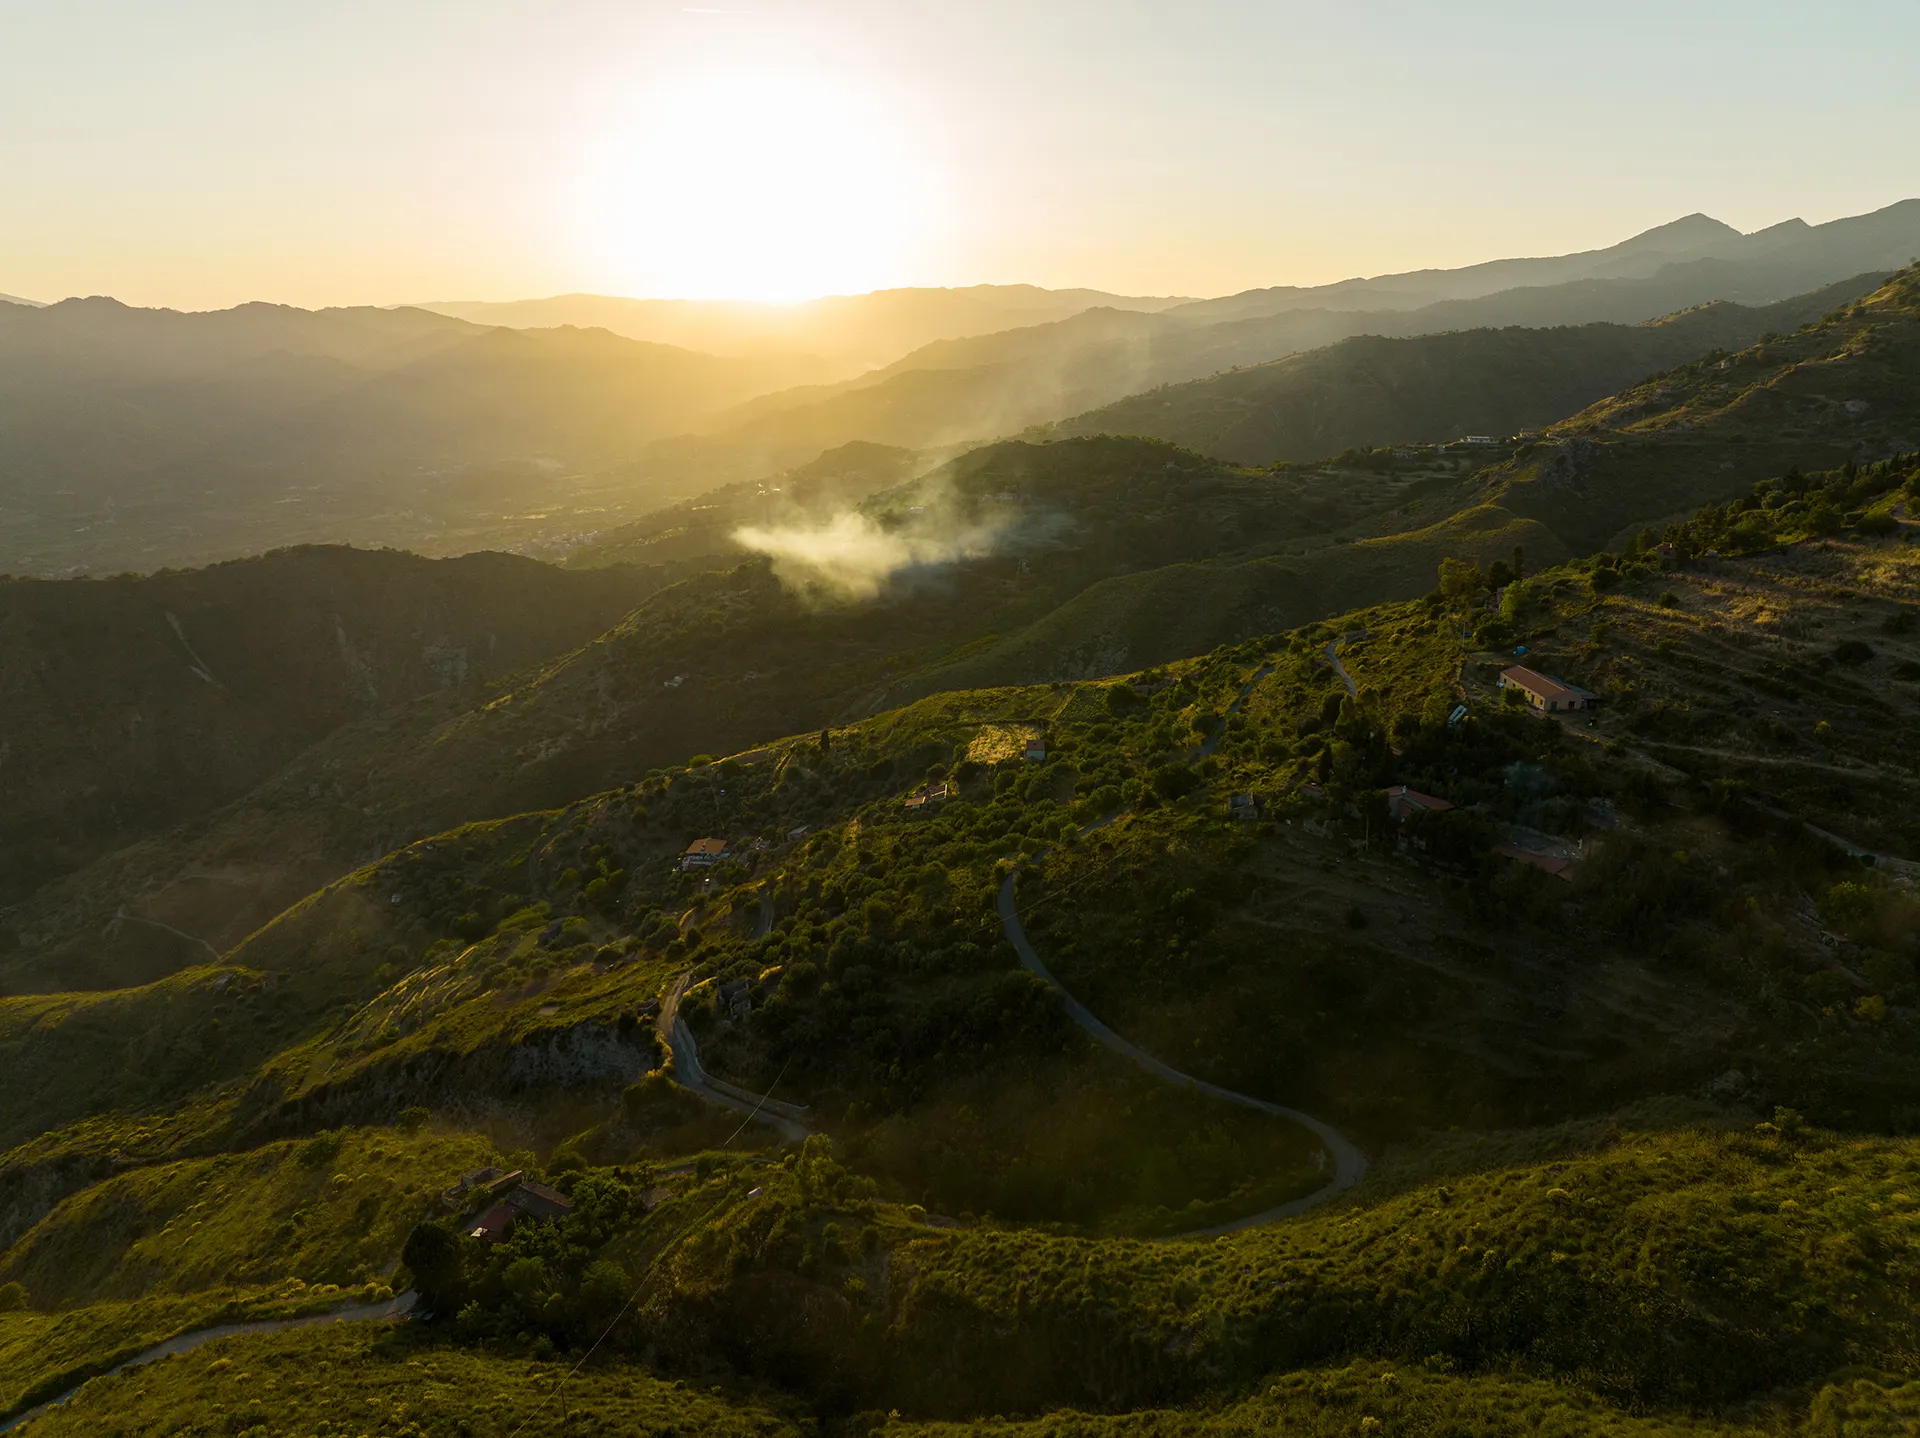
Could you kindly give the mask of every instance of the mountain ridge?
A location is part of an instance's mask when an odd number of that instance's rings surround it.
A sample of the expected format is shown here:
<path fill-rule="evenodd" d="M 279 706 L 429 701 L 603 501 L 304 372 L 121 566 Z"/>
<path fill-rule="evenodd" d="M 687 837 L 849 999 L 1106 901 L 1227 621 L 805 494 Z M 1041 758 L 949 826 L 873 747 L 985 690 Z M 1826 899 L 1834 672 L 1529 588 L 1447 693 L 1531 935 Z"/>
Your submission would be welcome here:
<path fill-rule="evenodd" d="M 1349 448 L 1455 440 L 1470 434 L 1505 436 L 1545 426 L 1646 375 L 1714 348 L 1742 348 L 1768 330 L 1796 327 L 1878 287 L 1881 275 L 1857 277 L 1789 300 L 1752 308 L 1721 300 L 1629 327 L 1603 323 L 1572 327 L 1453 330 L 1427 336 L 1357 336 L 1280 360 L 1142 393 L 1051 427 L 1056 435 L 1114 432 L 1148 434 L 1241 463 L 1257 464 L 1337 454 Z"/>
<path fill-rule="evenodd" d="M 1422 294 L 1388 309 L 1283 308 L 1266 312 L 1202 315 L 1089 310 L 1062 320 L 931 344 L 880 370 L 820 391 L 758 396 L 733 415 L 717 414 L 703 430 L 659 442 L 621 468 L 626 475 L 698 488 L 783 469 L 831 446 L 857 439 L 912 448 L 974 442 L 1069 418 L 1072 414 L 1165 383 L 1178 383 L 1324 346 L 1363 332 L 1395 337 L 1487 326 L 1547 326 L 1599 322 L 1638 323 L 1719 299 L 1754 305 L 1773 303 L 1859 275 L 1891 272 L 1920 252 L 1920 201 L 1909 201 L 1833 227 L 1809 227 L 1806 243 L 1769 244 L 1734 259 L 1712 255 L 1658 263 L 1643 277 L 1582 277 L 1543 286 L 1500 289 L 1461 300 Z M 943 405 L 938 378 L 944 374 L 953 396 Z"/>

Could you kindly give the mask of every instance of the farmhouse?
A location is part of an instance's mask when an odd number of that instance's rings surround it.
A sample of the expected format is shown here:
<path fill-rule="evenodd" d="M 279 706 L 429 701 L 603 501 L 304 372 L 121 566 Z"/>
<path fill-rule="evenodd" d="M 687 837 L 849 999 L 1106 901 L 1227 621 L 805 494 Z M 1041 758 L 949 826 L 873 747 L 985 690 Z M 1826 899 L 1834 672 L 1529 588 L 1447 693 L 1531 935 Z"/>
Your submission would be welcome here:
<path fill-rule="evenodd" d="M 727 841 L 722 838 L 701 838 L 691 843 L 681 858 L 681 869 L 686 871 L 713 866 L 726 857 L 729 851 Z"/>
<path fill-rule="evenodd" d="M 1406 784 L 1387 789 L 1386 795 L 1389 814 L 1396 822 L 1404 822 L 1420 813 L 1436 813 L 1448 811 L 1456 806 L 1441 798 L 1411 790 Z"/>
<path fill-rule="evenodd" d="M 1047 756 L 1047 748 L 1044 740 L 1036 737 L 1028 740 L 1023 749 L 1024 758 L 1028 761 L 1037 762 L 1043 762 Z"/>
<path fill-rule="evenodd" d="M 458 1182 L 442 1192 L 442 1200 L 449 1208 L 457 1206 L 469 1194 L 478 1189 L 490 1188 L 506 1176 L 506 1171 L 494 1166 L 486 1166 L 463 1175 Z"/>
<path fill-rule="evenodd" d="M 1502 671 L 1499 681 L 1501 687 L 1516 689 L 1524 695 L 1528 703 L 1544 712 L 1560 712 L 1591 708 L 1599 699 L 1595 693 L 1523 666 L 1515 666 Z"/>
<path fill-rule="evenodd" d="M 527 1179 L 520 1170 L 497 1179 L 490 1187 L 499 1197 L 498 1201 L 483 1214 L 469 1232 L 469 1237 L 486 1242 L 497 1242 L 506 1237 L 517 1220 L 526 1217 L 542 1220 L 558 1219 L 573 1211 L 574 1205 L 571 1199 L 551 1188 Z"/>
<path fill-rule="evenodd" d="M 910 815 L 921 815 L 929 812 L 942 801 L 949 797 L 950 790 L 947 783 L 932 783 L 906 796 L 902 804 Z"/>
<path fill-rule="evenodd" d="M 1517 863 L 1526 864 L 1563 881 L 1572 882 L 1572 860 L 1563 855 L 1538 851 L 1511 844 L 1496 845 L 1493 853 Z"/>

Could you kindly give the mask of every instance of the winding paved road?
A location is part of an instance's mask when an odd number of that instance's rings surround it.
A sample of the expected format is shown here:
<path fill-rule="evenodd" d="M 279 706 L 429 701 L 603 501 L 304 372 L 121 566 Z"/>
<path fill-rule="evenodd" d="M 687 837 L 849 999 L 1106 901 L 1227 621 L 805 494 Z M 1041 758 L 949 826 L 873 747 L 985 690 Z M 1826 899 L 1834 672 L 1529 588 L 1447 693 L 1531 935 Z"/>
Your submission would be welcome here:
<path fill-rule="evenodd" d="M 385 1302 L 353 1305 L 320 1313 L 290 1318 L 225 1324 L 182 1333 L 139 1351 L 98 1376 L 110 1377 L 161 1358 L 184 1353 L 221 1338 L 283 1331 L 290 1329 L 336 1323 L 371 1322 L 397 1322 L 406 1317 L 414 1307 L 416 1295 L 410 1291 Z M 58 1395 L 0 1424 L 1 1435 L 69 1400 L 88 1379 Z"/>
<path fill-rule="evenodd" d="M 1024 932 L 1017 910 L 1014 874 L 1009 873 L 1000 889 L 998 907 L 1005 933 L 1019 955 L 1023 966 L 1055 991 L 1069 1015 L 1088 1034 L 1109 1049 L 1164 1080 L 1192 1088 L 1206 1095 L 1297 1123 L 1318 1137 L 1334 1160 L 1334 1174 L 1327 1184 L 1310 1194 L 1225 1225 L 1182 1237 L 1207 1237 L 1253 1228 L 1301 1213 L 1356 1185 L 1368 1169 L 1365 1155 L 1331 1125 L 1303 1112 L 1239 1093 L 1184 1074 L 1110 1029 L 1067 991 L 1039 957 Z"/>
<path fill-rule="evenodd" d="M 674 1079 L 683 1087 L 708 1102 L 734 1110 L 777 1130 L 785 1141 L 803 1143 L 811 1132 L 801 1120 L 804 1108 L 741 1089 L 707 1074 L 700 1061 L 696 1041 L 687 1023 L 677 1015 L 678 1004 L 687 987 L 689 975 L 676 976 L 663 999 L 655 1031 L 672 1054 Z"/>

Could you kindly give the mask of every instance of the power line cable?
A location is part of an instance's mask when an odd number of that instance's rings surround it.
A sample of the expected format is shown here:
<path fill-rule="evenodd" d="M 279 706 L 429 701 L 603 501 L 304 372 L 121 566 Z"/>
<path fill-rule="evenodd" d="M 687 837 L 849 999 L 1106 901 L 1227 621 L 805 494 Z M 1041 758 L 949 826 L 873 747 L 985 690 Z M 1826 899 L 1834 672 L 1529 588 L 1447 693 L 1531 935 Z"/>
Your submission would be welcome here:
<path fill-rule="evenodd" d="M 639 1280 L 623 1306 L 576 1364 L 564 1374 L 538 1406 L 513 1431 L 512 1438 L 517 1438 L 561 1393 L 567 1384 L 587 1363 L 638 1302 L 649 1281 L 671 1247 L 670 1242 L 663 1245 Z M 767 1093 L 759 1096 L 760 1102 L 722 1145 L 723 1149 L 757 1118 L 773 1090 L 783 1078 L 792 1061 L 791 1055 Z M 726 1196 L 722 1194 L 699 1217 L 705 1218 L 718 1208 Z M 694 1224 L 690 1222 L 681 1232 L 690 1231 Z"/>

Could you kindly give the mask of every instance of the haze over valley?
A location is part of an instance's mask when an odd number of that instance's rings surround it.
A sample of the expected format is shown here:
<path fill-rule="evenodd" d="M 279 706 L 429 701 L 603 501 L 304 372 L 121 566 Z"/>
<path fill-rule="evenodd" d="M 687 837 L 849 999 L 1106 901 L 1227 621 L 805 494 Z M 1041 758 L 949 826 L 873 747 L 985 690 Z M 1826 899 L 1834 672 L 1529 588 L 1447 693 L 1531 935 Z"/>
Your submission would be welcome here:
<path fill-rule="evenodd" d="M 571 299 L 509 306 L 331 310 L 311 312 L 260 303 L 208 314 L 137 310 L 103 298 L 0 307 L 0 456 L 9 478 L 0 535 L 11 572 L 45 576 L 138 572 L 252 554 L 293 542 L 344 542 L 450 555 L 488 546 L 558 557 L 618 526 L 726 483 L 776 485 L 780 474 L 852 442 L 922 451 L 929 466 L 967 447 L 1036 428 L 1164 434 L 1204 452 L 1250 464 L 1548 423 L 1644 371 L 1720 342 L 1739 343 L 1864 290 L 1920 249 L 1920 201 L 1906 201 L 1854 220 L 1776 225 L 1749 237 L 1698 214 L 1597 251 L 1195 301 L 1142 301 L 1026 287 L 888 292 L 793 307 Z M 1508 409 L 1483 371 L 1508 363 L 1491 350 L 1447 367 L 1486 400 L 1374 397 L 1364 421 L 1293 435 L 1279 398 L 1248 402 L 1249 379 L 1225 375 L 1363 335 L 1392 339 L 1446 333 L 1464 350 L 1529 343 L 1514 328 L 1537 330 L 1562 378 Z M 1230 431 L 1152 413 L 1236 390 Z M 1427 365 L 1416 346 L 1374 347 L 1377 363 Z M 1644 336 L 1556 332 L 1598 324 L 1652 327 Z M 1213 390 L 1154 393 L 1212 376 Z M 716 342 L 717 354 L 680 347 L 688 338 Z M 1725 313 L 1675 316 L 1717 302 Z"/>

